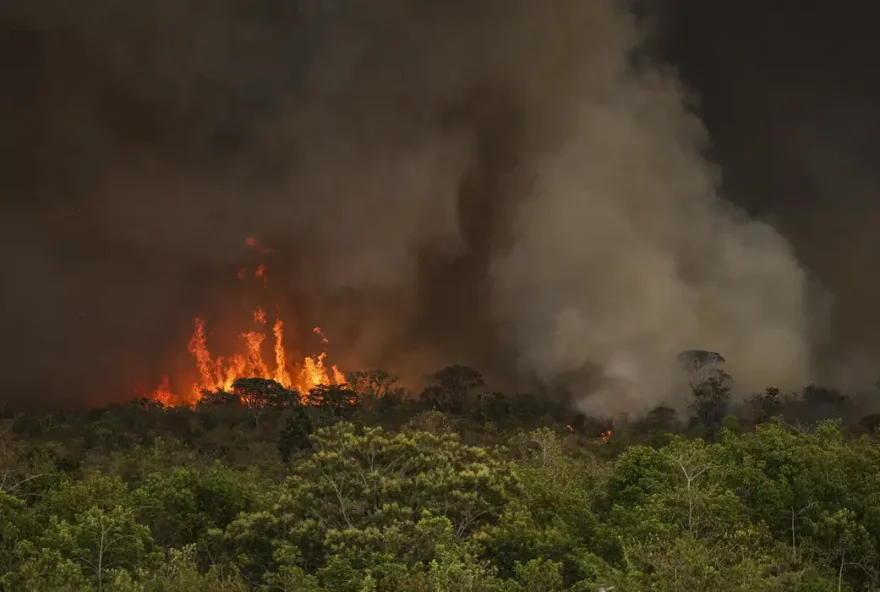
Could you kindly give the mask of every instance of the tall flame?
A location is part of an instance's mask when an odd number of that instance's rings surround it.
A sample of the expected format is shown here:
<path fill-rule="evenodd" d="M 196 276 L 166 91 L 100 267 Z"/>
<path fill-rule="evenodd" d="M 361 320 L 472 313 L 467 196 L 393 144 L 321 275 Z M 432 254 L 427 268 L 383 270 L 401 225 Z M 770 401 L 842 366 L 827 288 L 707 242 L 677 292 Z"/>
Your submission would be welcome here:
<path fill-rule="evenodd" d="M 340 371 L 336 365 L 331 366 L 331 371 L 333 375 L 333 382 L 336 384 L 346 384 L 347 380 L 344 374 Z"/>
<path fill-rule="evenodd" d="M 264 346 L 267 336 L 263 327 L 267 327 L 267 314 L 261 307 L 252 312 L 253 321 L 257 328 L 239 335 L 244 341 L 244 352 L 227 357 L 212 357 L 208 347 L 205 318 L 195 318 L 193 333 L 188 343 L 188 351 L 194 357 L 199 379 L 192 386 L 190 397 L 178 396 L 172 390 L 168 376 L 163 375 L 161 383 L 153 393 L 152 398 L 165 404 L 185 402 L 192 403 L 202 398 L 204 392 L 231 391 L 235 381 L 241 378 L 262 378 L 274 380 L 287 389 L 296 389 L 306 397 L 310 389 L 320 385 L 341 385 L 346 383 L 344 374 L 334 365 L 328 370 L 325 366 L 326 351 L 314 356 L 307 356 L 298 364 L 291 365 L 284 344 L 284 322 L 280 319 L 275 319 L 272 329 L 273 351 L 272 365 L 263 358 Z M 265 266 L 261 262 L 254 273 L 254 277 L 266 282 Z M 329 342 L 319 326 L 312 329 L 325 345 Z M 247 238 L 245 242 L 248 247 L 258 247 L 257 238 Z M 240 269 L 236 275 L 243 280 L 247 269 Z M 271 248 L 261 247 L 260 253 L 271 253 Z"/>
<path fill-rule="evenodd" d="M 247 368 L 251 376 L 256 377 L 268 377 L 267 367 L 262 358 L 262 344 L 265 338 L 264 334 L 253 331 L 242 335 L 247 345 Z"/>
<path fill-rule="evenodd" d="M 164 405 L 170 404 L 175 398 L 171 389 L 169 376 L 167 374 L 163 374 L 161 383 L 154 393 L 153 398 Z"/>
<path fill-rule="evenodd" d="M 285 385 L 292 384 L 292 380 L 286 365 L 286 354 L 283 343 L 283 322 L 278 318 L 273 327 L 273 332 L 275 340 L 274 346 L 275 362 L 276 366 L 275 377 L 276 382 Z"/>
<path fill-rule="evenodd" d="M 207 342 L 205 332 L 205 320 L 201 318 L 195 318 L 195 330 L 189 342 L 188 349 L 191 354 L 195 357 L 197 366 L 201 379 L 201 383 L 207 385 L 215 385 L 217 381 L 214 364 L 211 359 L 210 354 L 207 348 Z"/>
<path fill-rule="evenodd" d="M 204 318 L 195 318 L 194 331 L 189 343 L 189 351 L 195 359 L 200 379 L 192 386 L 191 395 L 186 402 L 198 401 L 205 391 L 211 392 L 219 390 L 231 391 L 234 383 L 237 379 L 254 377 L 274 380 L 286 388 L 299 390 L 305 398 L 311 388 L 321 385 L 342 385 L 347 382 L 344 375 L 335 364 L 328 369 L 325 365 L 326 352 L 303 358 L 298 372 L 292 372 L 284 345 L 284 322 L 280 319 L 276 319 L 273 326 L 273 344 L 274 362 L 272 369 L 263 356 L 263 346 L 267 336 L 262 332 L 256 330 L 241 334 L 245 353 L 231 356 L 213 358 L 208 347 Z M 153 392 L 153 398 L 166 404 L 179 400 L 172 392 L 168 377 L 163 375 L 162 384 Z M 262 311 L 254 311 L 254 318 L 263 318 Z"/>

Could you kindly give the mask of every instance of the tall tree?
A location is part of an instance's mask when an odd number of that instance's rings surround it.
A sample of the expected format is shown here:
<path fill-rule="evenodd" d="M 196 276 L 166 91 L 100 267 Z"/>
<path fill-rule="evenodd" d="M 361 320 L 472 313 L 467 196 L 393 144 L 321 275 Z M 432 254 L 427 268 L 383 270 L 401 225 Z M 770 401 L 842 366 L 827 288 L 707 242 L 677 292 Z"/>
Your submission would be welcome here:
<path fill-rule="evenodd" d="M 481 373 L 474 368 L 458 365 L 454 365 L 445 368 L 431 375 L 429 385 L 422 391 L 421 396 L 423 403 L 439 411 L 446 413 L 459 413 L 463 411 L 468 398 L 475 389 L 485 386 L 485 381 Z"/>

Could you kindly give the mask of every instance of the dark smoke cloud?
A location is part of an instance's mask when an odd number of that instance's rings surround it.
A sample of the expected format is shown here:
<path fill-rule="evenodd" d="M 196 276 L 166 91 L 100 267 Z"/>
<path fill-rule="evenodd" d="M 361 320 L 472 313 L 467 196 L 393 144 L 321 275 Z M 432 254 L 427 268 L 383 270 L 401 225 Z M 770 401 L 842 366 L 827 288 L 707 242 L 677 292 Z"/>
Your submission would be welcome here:
<path fill-rule="evenodd" d="M 347 366 L 383 365 L 410 378 L 455 361 L 475 364 L 497 379 L 568 380 L 581 396 L 583 409 L 610 413 L 640 411 L 681 391 L 670 366 L 679 348 L 706 347 L 723 351 L 743 388 L 796 385 L 813 378 L 812 352 L 818 317 L 810 306 L 808 277 L 785 240 L 770 227 L 736 212 L 718 197 L 718 172 L 705 158 L 709 135 L 690 109 L 689 96 L 670 69 L 640 54 L 644 39 L 633 14 L 615 1 L 537 3 L 527 0 L 342 2 L 162 1 L 129 5 L 100 0 L 71 4 L 41 0 L 9 10 L 1 22 L 8 90 L 3 93 L 3 191 L 4 271 L 2 330 L 10 339 L 4 394 L 78 401 L 127 396 L 134 384 L 151 386 L 162 370 L 175 367 L 195 314 L 221 317 L 240 299 L 234 273 L 248 258 L 243 237 L 254 235 L 273 246 L 272 287 L 305 328 L 320 322 Z M 605 366 L 610 377 L 628 379 L 624 390 L 570 378 L 593 364 Z"/>
<path fill-rule="evenodd" d="M 829 336 L 818 352 L 820 379 L 845 388 L 865 388 L 877 381 L 880 346 L 876 329 L 880 316 L 876 303 L 880 290 L 873 268 L 880 250 L 876 228 L 878 190 L 880 186 L 876 164 L 880 158 L 880 78 L 871 75 L 880 47 L 874 24 L 880 13 L 878 5 L 857 2 L 727 1 L 708 3 L 697 0 L 669 0 L 663 3 L 663 35 L 657 46 L 667 58 L 679 65 L 682 78 L 701 95 L 699 113 L 711 133 L 713 156 L 724 166 L 723 193 L 753 214 L 771 220 L 791 242 L 799 259 L 835 298 Z"/>

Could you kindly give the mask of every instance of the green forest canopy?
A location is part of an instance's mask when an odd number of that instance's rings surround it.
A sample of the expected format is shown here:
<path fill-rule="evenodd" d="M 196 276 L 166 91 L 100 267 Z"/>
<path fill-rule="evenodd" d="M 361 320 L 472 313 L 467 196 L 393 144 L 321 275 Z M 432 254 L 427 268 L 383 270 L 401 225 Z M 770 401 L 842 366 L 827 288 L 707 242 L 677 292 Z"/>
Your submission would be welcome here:
<path fill-rule="evenodd" d="M 477 370 L 454 366 L 437 372 L 418 396 L 399 389 L 393 377 L 381 371 L 354 373 L 346 387 L 320 387 L 306 399 L 260 378 L 242 381 L 229 393 L 209 393 L 196 408 L 165 408 L 152 401 L 46 416 L 7 416 L 0 420 L 0 590 L 9 591 L 401 591 L 775 591 L 876 590 L 880 579 L 880 456 L 877 415 L 860 416 L 865 402 L 812 386 L 793 396 L 771 389 L 733 405 L 723 375 L 696 386 L 686 414 L 661 406 L 639 420 L 616 422 L 577 415 L 565 399 L 491 392 Z M 613 426 L 608 443 L 598 437 Z"/>

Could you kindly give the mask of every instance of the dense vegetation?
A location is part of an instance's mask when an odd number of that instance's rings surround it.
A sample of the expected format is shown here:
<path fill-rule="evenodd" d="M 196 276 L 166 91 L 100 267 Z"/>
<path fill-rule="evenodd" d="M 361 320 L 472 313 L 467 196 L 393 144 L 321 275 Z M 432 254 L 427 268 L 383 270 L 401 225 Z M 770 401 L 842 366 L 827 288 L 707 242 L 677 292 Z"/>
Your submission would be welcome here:
<path fill-rule="evenodd" d="M 393 378 L 379 371 L 352 375 L 351 386 L 317 388 L 306 401 L 267 380 L 239 381 L 232 393 L 210 393 L 194 408 L 167 408 L 150 401 L 50 416 L 5 416 L 0 422 L 0 589 L 7 591 L 347 591 L 679 591 L 780 591 L 875 590 L 880 580 L 880 462 L 876 416 L 857 417 L 865 405 L 832 391 L 811 387 L 792 397 L 771 389 L 735 406 L 722 379 L 698 384 L 686 415 L 661 406 L 639 421 L 616 423 L 575 415 L 566 399 L 488 392 L 479 373 L 466 367 L 444 368 L 417 397 L 395 387 Z"/>

